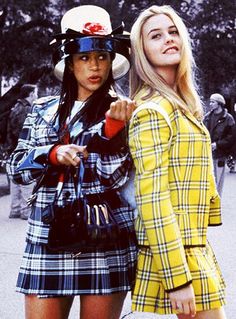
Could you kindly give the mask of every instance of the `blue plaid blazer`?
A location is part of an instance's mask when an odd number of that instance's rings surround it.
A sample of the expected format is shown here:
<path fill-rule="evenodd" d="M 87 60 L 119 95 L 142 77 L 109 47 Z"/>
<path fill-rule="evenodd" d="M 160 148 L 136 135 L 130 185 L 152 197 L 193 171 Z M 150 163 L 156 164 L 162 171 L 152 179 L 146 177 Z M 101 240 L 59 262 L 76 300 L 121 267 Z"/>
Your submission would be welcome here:
<path fill-rule="evenodd" d="M 53 166 L 48 161 L 48 156 L 51 149 L 59 140 L 58 125 L 57 121 L 52 125 L 52 120 L 58 108 L 58 98 L 51 98 L 36 105 L 26 119 L 16 148 L 12 154 L 7 164 L 7 170 L 10 177 L 15 182 L 21 184 L 28 184 L 39 180 L 45 173 L 47 182 L 42 185 L 37 192 L 37 196 L 32 208 L 32 213 L 28 221 L 27 240 L 36 244 L 47 243 L 48 237 L 49 225 L 42 223 L 42 210 L 52 202 L 54 198 L 58 181 L 58 177 L 62 168 Z M 131 167 L 131 157 L 126 147 L 126 150 L 115 153 L 112 155 L 106 154 L 90 153 L 88 159 L 85 163 L 85 168 L 84 181 L 82 185 L 82 191 L 87 194 L 102 193 L 115 189 L 117 190 L 127 181 L 129 168 Z M 99 134 L 103 140 L 102 132 L 104 123 L 104 120 L 80 133 L 78 128 L 82 127 L 77 122 L 72 128 L 71 134 L 75 129 L 78 136 L 77 145 L 86 145 L 87 141 L 95 134 Z M 118 221 L 121 227 L 125 227 L 128 229 L 133 227 L 132 210 L 128 204 L 123 201 L 121 207 L 117 208 L 118 212 Z M 62 206 L 66 199 L 72 202 L 76 195 L 73 180 L 70 178 L 65 183 L 57 204 Z M 24 166 L 23 170 L 18 169 L 22 166 Z M 91 169 L 93 173 L 91 177 Z"/>

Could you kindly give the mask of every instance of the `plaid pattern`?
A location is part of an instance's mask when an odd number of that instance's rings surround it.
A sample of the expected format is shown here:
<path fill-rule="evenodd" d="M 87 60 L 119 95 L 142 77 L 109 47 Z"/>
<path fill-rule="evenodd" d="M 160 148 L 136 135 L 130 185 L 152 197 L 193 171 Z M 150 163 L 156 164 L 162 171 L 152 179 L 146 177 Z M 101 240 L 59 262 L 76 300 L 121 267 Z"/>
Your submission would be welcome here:
<path fill-rule="evenodd" d="M 47 168 L 47 179 L 53 186 L 44 185 L 38 190 L 36 200 L 29 220 L 27 234 L 27 240 L 33 243 L 38 244 L 42 243 L 46 244 L 48 236 L 49 226 L 43 223 L 41 219 L 41 210 L 47 206 L 53 201 L 56 189 L 60 167 L 51 167 L 47 162 L 48 155 L 51 148 L 58 140 L 58 129 L 57 124 L 52 126 L 51 121 L 58 107 L 58 99 L 54 99 L 43 105 L 36 105 L 32 113 L 27 117 L 15 151 L 13 152 L 7 165 L 8 173 L 15 182 L 21 184 L 28 184 L 40 178 Z M 90 153 L 88 160 L 85 163 L 85 173 L 82 187 L 82 191 L 87 194 L 101 193 L 121 187 L 128 179 L 128 173 L 131 166 L 131 159 L 129 153 L 125 152 L 121 152 L 113 155 L 101 155 L 97 153 Z M 128 204 L 123 203 L 123 207 L 118 210 L 121 228 L 133 229 L 133 220 L 132 211 Z M 102 135 L 102 130 L 104 122 L 102 121 L 86 130 L 81 134 L 77 142 L 78 145 L 86 145 L 87 141 L 96 133 Z M 73 201 L 75 194 L 74 184 L 71 178 L 64 185 L 63 190 L 58 200 L 58 205 L 62 205 L 67 201 Z M 38 164 L 39 169 L 32 169 L 31 165 L 27 170 L 17 171 L 18 166 L 26 161 Z M 74 124 L 73 129 L 76 129 L 78 134 L 78 126 L 82 131 L 82 126 L 77 123 L 79 125 Z M 124 211 L 125 218 L 121 219 L 123 216 L 122 211 Z"/>
<path fill-rule="evenodd" d="M 185 254 L 184 247 L 193 246 L 206 246 L 207 225 L 212 224 L 217 225 L 221 224 L 220 207 L 220 200 L 216 190 L 213 174 L 213 168 L 211 155 L 210 138 L 208 131 L 203 124 L 188 112 L 182 114 L 180 110 L 174 107 L 165 99 L 155 96 L 151 101 L 158 103 L 168 114 L 172 126 L 173 136 L 171 137 L 170 128 L 162 115 L 156 111 L 149 109 L 147 100 L 147 109 L 137 112 L 130 123 L 129 140 L 130 149 L 136 169 L 136 200 L 139 213 L 136 222 L 136 228 L 139 245 L 147 246 L 151 249 L 164 289 L 170 291 L 191 281 L 192 277 Z M 145 94 L 142 90 L 136 98 L 138 106 L 144 102 L 140 99 Z M 171 138 L 171 146 L 168 145 Z"/>
<path fill-rule="evenodd" d="M 219 308 L 225 304 L 225 284 L 213 252 L 209 244 L 207 242 L 206 247 L 197 247 L 184 249 L 192 277 L 192 284 L 194 289 L 196 301 L 196 306 L 197 312 L 207 310 Z M 142 248 L 139 254 L 136 278 L 136 282 L 132 297 L 132 310 L 140 312 L 149 312 L 161 314 L 173 314 L 177 312 L 172 309 L 168 294 L 163 287 L 162 280 L 162 276 L 157 267 L 152 253 L 149 248 Z"/>
<path fill-rule="evenodd" d="M 81 254 L 78 258 L 74 258 L 69 254 L 54 254 L 48 251 L 46 247 L 48 240 L 49 225 L 42 223 L 42 209 L 49 205 L 53 201 L 61 168 L 56 166 L 52 167 L 47 161 L 48 155 L 51 148 L 58 140 L 58 126 L 57 122 L 52 126 L 51 121 L 58 107 L 58 99 L 53 99 L 42 105 L 36 105 L 32 113 L 26 118 L 22 132 L 19 139 L 17 147 L 11 156 L 7 166 L 8 172 L 16 183 L 28 184 L 40 178 L 47 168 L 46 182 L 39 188 L 28 224 L 26 239 L 27 243 L 18 279 L 17 290 L 26 294 L 38 294 L 46 297 L 50 295 L 102 294 L 130 290 L 134 278 L 137 250 L 134 237 L 133 212 L 128 203 L 121 201 L 118 208 L 114 206 L 114 213 L 121 228 L 131 234 L 131 238 L 120 249 L 104 252 L 95 252 L 91 254 Z M 111 190 L 117 189 L 127 181 L 131 160 L 129 153 L 125 151 L 110 156 L 91 153 L 85 164 L 85 173 L 81 191 L 87 194 L 101 193 Z M 62 205 L 67 201 L 73 201 L 75 197 L 74 184 L 70 177 L 65 183 L 57 204 Z M 102 135 L 103 121 L 81 132 L 77 142 L 78 145 L 86 145 L 87 141 L 96 133 Z M 76 130 L 76 136 L 83 128 L 81 123 L 74 123 L 71 134 Z M 20 171 L 16 169 L 23 163 L 29 163 L 26 169 Z M 38 169 L 32 168 L 36 165 Z"/>
<path fill-rule="evenodd" d="M 101 295 L 130 290 L 133 285 L 135 275 L 136 249 L 135 243 L 129 242 L 126 248 L 103 252 L 85 253 L 73 258 L 71 254 L 61 254 L 49 252 L 45 245 L 36 245 L 28 243 L 23 257 L 17 282 L 17 291 L 26 294 L 36 294 L 41 297 L 92 294 Z"/>

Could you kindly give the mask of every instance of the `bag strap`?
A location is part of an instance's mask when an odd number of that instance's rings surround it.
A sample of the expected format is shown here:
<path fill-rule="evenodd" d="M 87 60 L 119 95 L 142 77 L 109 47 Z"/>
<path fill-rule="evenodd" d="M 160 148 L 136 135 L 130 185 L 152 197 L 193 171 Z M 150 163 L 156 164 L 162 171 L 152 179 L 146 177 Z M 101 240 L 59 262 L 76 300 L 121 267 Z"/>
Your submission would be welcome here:
<path fill-rule="evenodd" d="M 85 169 L 84 166 L 83 160 L 81 157 L 80 160 L 81 158 L 79 166 L 74 169 L 73 168 L 72 177 L 73 181 L 75 190 L 76 198 L 78 198 L 83 196 L 82 189 L 82 184 L 84 176 Z"/>
<path fill-rule="evenodd" d="M 27 204 L 28 206 L 32 206 L 32 205 L 35 200 L 37 196 L 37 193 L 39 189 L 43 184 L 44 179 L 47 173 L 47 168 L 43 173 L 40 178 L 36 183 L 34 187 L 31 195 L 27 200 Z M 56 189 L 54 196 L 53 201 L 54 202 L 58 199 L 62 192 L 64 184 L 64 182 L 60 181 L 58 181 Z M 66 170 L 66 172 L 65 176 L 68 176 L 68 170 Z"/>
<path fill-rule="evenodd" d="M 169 146 L 170 148 L 172 138 L 173 136 L 173 130 L 172 128 L 170 119 L 167 112 L 166 111 L 159 103 L 162 98 L 159 101 L 158 99 L 158 103 L 152 102 L 152 101 L 142 104 L 136 108 L 132 114 L 132 116 L 131 121 L 137 113 L 142 110 L 150 109 L 154 110 L 158 112 L 163 116 L 169 127 L 171 132 L 171 136 L 169 142 Z"/>

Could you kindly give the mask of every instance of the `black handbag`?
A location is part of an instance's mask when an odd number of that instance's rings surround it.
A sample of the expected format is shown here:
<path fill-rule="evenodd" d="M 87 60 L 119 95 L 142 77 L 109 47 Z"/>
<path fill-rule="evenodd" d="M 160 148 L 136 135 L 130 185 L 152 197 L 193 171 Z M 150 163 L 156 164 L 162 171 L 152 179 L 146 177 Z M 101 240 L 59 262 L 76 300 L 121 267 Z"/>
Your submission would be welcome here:
<path fill-rule="evenodd" d="M 54 202 L 43 210 L 42 215 L 43 222 L 50 224 L 48 240 L 48 248 L 53 251 L 63 251 L 75 253 L 112 249 L 118 246 L 121 237 L 120 229 L 113 212 L 107 200 L 111 193 L 107 197 L 102 194 L 86 195 L 81 193 L 81 184 L 83 179 L 84 169 L 83 164 L 81 160 L 79 171 L 79 180 L 74 180 L 74 184 L 76 188 L 76 199 L 72 202 L 67 203 L 63 206 L 59 206 L 55 204 L 59 194 L 55 197 Z M 77 190 L 77 185 L 79 186 Z"/>

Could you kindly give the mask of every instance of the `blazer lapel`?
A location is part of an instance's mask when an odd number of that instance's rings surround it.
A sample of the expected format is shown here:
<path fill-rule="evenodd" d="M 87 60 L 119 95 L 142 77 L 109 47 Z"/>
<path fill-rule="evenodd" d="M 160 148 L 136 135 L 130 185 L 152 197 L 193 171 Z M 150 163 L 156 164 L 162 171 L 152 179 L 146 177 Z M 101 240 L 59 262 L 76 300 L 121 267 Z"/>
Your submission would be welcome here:
<path fill-rule="evenodd" d="M 193 123 L 205 134 L 208 134 L 208 131 L 206 127 L 205 126 L 202 121 L 198 120 L 189 112 L 185 112 L 184 115 Z"/>

